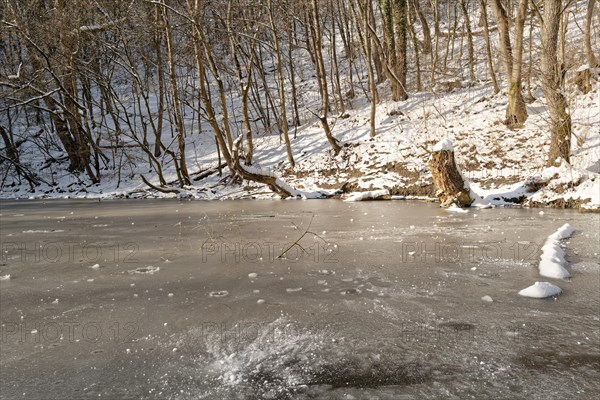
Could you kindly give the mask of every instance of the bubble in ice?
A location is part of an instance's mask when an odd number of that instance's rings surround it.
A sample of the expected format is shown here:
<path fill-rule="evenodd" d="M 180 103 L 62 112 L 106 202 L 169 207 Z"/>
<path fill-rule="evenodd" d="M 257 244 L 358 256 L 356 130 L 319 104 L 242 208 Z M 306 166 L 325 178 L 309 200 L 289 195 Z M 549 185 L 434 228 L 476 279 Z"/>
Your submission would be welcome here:
<path fill-rule="evenodd" d="M 222 291 L 214 291 L 209 293 L 209 297 L 217 297 L 217 298 L 221 297 L 225 297 L 229 295 L 229 292 L 225 290 L 220 290 Z"/>
<path fill-rule="evenodd" d="M 248 276 L 251 279 L 256 279 L 258 275 L 257 273 L 249 273 Z"/>
<path fill-rule="evenodd" d="M 321 275 L 331 275 L 335 274 L 335 271 L 324 269 L 320 270 L 317 272 Z"/>
<path fill-rule="evenodd" d="M 160 267 L 150 266 L 146 266 L 148 267 L 140 267 L 133 270 L 127 271 L 131 274 L 147 274 L 152 275 L 160 270 Z"/>
<path fill-rule="evenodd" d="M 290 293 L 302 291 L 303 288 L 299 287 L 297 288 L 288 288 L 287 287 L 286 292 Z"/>

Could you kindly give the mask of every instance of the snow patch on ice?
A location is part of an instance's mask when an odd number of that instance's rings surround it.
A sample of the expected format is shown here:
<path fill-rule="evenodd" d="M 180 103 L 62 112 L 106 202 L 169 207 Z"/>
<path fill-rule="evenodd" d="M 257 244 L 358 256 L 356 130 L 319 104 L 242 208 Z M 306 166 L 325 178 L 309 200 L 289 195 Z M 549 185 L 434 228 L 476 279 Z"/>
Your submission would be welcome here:
<path fill-rule="evenodd" d="M 565 252 L 561 245 L 560 241 L 570 237 L 573 233 L 574 229 L 568 224 L 565 224 L 556 231 L 556 232 L 549 236 L 542 248 L 541 260 L 539 266 L 540 275 L 546 277 L 558 279 L 568 279 L 571 275 L 565 268 L 567 264 L 565 257 Z"/>
<path fill-rule="evenodd" d="M 445 211 L 460 213 L 467 213 L 470 212 L 466 209 L 459 207 L 455 206 L 457 205 L 453 205 L 444 209 L 447 210 Z"/>
<path fill-rule="evenodd" d="M 352 202 L 369 200 L 388 199 L 390 195 L 389 190 L 385 189 L 378 190 L 352 193 L 349 197 L 345 199 L 345 201 Z"/>
<path fill-rule="evenodd" d="M 562 292 L 561 288 L 548 282 L 536 282 L 535 284 L 523 289 L 518 294 L 525 297 L 538 298 L 545 298 L 554 296 L 558 295 Z"/>
<path fill-rule="evenodd" d="M 0 277 L 0 281 L 6 281 L 11 279 L 11 275 L 9 274 L 5 275 L 1 275 Z"/>

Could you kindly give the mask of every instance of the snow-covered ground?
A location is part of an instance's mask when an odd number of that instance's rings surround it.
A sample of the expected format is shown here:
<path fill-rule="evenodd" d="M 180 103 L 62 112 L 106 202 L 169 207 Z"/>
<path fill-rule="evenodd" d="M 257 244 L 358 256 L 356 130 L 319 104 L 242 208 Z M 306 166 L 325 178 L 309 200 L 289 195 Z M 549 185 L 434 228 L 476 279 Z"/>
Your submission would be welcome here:
<path fill-rule="evenodd" d="M 292 144 L 297 165 L 293 172 L 287 168 L 285 149 L 276 136 L 256 138 L 256 164 L 279 175 L 289 184 L 300 190 L 308 191 L 340 189 L 345 183 L 352 191 L 387 190 L 393 195 L 434 197 L 434 191 L 427 165 L 429 153 L 440 139 L 447 137 L 453 141 L 458 165 L 476 193 L 489 203 L 498 204 L 528 203 L 534 205 L 554 203 L 559 206 L 585 204 L 588 208 L 600 205 L 600 92 L 596 81 L 596 90 L 585 95 L 578 93 L 574 95 L 572 108 L 574 136 L 586 139 L 581 143 L 573 139 L 571 165 L 564 163 L 559 167 L 544 168 L 544 163 L 550 140 L 545 119 L 547 115 L 541 99 L 527 106 L 530 116 L 524 128 L 511 131 L 501 123 L 506 106 L 505 92 L 494 96 L 490 86 L 482 84 L 440 96 L 434 93 L 419 93 L 402 103 L 385 101 L 378 107 L 377 136 L 370 139 L 368 124 L 369 105 L 349 112 L 350 118 L 332 120 L 336 136 L 345 146 L 336 158 L 326 146 L 323 132 L 316 122 L 302 126 Z M 66 171 L 57 171 L 58 187 L 52 188 L 43 184 L 31 194 L 25 182 L 13 188 L 5 186 L 0 194 L 3 198 L 28 198 L 67 197 L 74 198 L 155 197 L 173 197 L 177 195 L 152 192 L 139 180 L 138 171 L 123 175 L 117 188 L 117 176 L 104 176 L 100 185 L 88 186 Z M 231 185 L 221 183 L 222 178 L 215 174 L 187 188 L 191 198 L 214 199 L 249 197 L 268 198 L 275 196 L 265 187 L 254 183 Z M 194 172 L 216 165 L 217 155 L 210 136 L 193 136 L 187 148 L 201 147 L 202 152 L 187 155 Z"/>

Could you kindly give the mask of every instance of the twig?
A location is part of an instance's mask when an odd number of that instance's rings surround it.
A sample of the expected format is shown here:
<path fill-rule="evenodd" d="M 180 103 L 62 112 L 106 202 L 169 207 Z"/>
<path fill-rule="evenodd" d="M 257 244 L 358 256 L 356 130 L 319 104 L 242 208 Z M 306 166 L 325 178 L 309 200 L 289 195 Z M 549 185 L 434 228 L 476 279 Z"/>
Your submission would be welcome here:
<path fill-rule="evenodd" d="M 301 236 L 292 244 L 280 254 L 277 258 L 280 259 L 292 248 L 297 245 L 304 252 L 308 254 L 309 254 L 304 247 L 302 247 L 299 243 L 306 234 L 311 234 L 316 237 L 317 237 L 323 241 L 323 242 L 328 243 L 326 240 L 319 235 L 309 230 L 311 226 L 315 216 L 315 214 L 312 214 L 312 217 L 309 224 L 307 228 Z"/>

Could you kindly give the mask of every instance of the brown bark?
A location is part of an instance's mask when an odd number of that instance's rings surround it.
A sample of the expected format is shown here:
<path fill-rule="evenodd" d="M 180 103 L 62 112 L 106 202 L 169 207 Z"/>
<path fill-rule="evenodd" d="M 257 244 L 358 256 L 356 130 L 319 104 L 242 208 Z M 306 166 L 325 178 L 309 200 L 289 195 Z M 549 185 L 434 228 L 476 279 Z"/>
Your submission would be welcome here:
<path fill-rule="evenodd" d="M 486 0 L 480 0 L 481 18 L 483 26 L 484 38 L 486 47 L 487 63 L 489 71 L 492 81 L 494 89 L 494 94 L 496 94 L 500 91 L 497 80 L 496 75 L 493 64 L 492 57 L 490 41 L 489 32 L 489 25 L 487 15 Z"/>
<path fill-rule="evenodd" d="M 471 82 L 475 82 L 476 79 L 474 71 L 474 52 L 472 32 L 470 19 L 469 17 L 469 13 L 467 5 L 467 0 L 460 0 L 460 3 L 463 14 L 465 25 L 467 32 L 468 57 L 469 59 L 468 63 L 469 65 L 469 74 Z"/>
<path fill-rule="evenodd" d="M 501 0 L 492 0 L 499 29 L 500 41 L 500 48 L 509 87 L 508 102 L 505 124 L 510 127 L 519 125 L 524 123 L 528 116 L 524 99 L 523 99 L 521 87 L 523 40 L 523 35 L 525 19 L 527 14 L 529 0 L 519 0 L 517 15 L 514 31 L 514 47 L 512 49 L 509 31 L 510 20 L 509 14 L 503 5 Z"/>
<path fill-rule="evenodd" d="M 544 21 L 541 34 L 541 72 L 542 88 L 546 99 L 549 116 L 549 125 L 551 136 L 551 145 L 547 165 L 555 165 L 561 157 L 568 163 L 569 161 L 571 142 L 571 117 L 567 110 L 567 102 L 562 92 L 562 70 L 557 58 L 558 37 L 562 10 L 561 0 L 546 0 L 544 4 Z"/>
<path fill-rule="evenodd" d="M 190 185 L 189 172 L 188 174 L 185 151 L 185 131 L 183 119 L 181 112 L 181 107 L 178 87 L 176 67 L 175 66 L 173 43 L 171 28 L 168 18 L 167 9 L 163 7 L 163 20 L 165 35 L 165 39 L 167 46 L 167 52 L 169 73 L 171 84 L 171 90 L 173 105 L 174 119 L 174 123 L 177 134 L 179 157 L 179 165 L 175 164 L 175 166 L 180 173 L 181 177 L 180 185 Z"/>
<path fill-rule="evenodd" d="M 450 150 L 441 150 L 433 152 L 429 161 L 429 166 L 434 184 L 437 189 L 436 194 L 442 207 L 447 207 L 454 204 L 460 207 L 467 207 L 471 205 L 474 199 L 471 198 L 469 190 L 465 188 L 465 183 L 456 165 L 454 157 L 454 152 Z"/>
<path fill-rule="evenodd" d="M 295 167 L 295 163 L 289 137 L 289 128 L 287 118 L 287 111 L 285 95 L 285 84 L 283 70 L 283 65 L 279 40 L 277 33 L 277 29 L 273 12 L 273 7 L 272 0 L 268 0 L 268 8 L 270 25 L 274 48 L 276 54 L 277 66 L 277 75 L 279 83 L 279 95 L 281 118 L 281 126 L 286 148 L 287 157 L 292 169 Z"/>
<path fill-rule="evenodd" d="M 588 65 L 592 68 L 600 67 L 600 64 L 593 51 L 592 46 L 591 35 L 592 23 L 594 8 L 596 0 L 589 0 L 587 8 L 584 35 L 584 40 L 586 56 Z"/>
<path fill-rule="evenodd" d="M 321 97 L 321 113 L 319 119 L 323 128 L 328 141 L 336 155 L 340 152 L 341 147 L 333 135 L 327 119 L 327 115 L 329 110 L 329 95 L 327 81 L 327 76 L 322 53 L 322 29 L 320 24 L 318 0 L 312 0 L 311 21 L 312 40 L 318 79 L 319 89 Z"/>
<path fill-rule="evenodd" d="M 407 77 L 407 17 L 408 11 L 407 4 L 407 0 L 393 0 L 393 11 L 396 30 L 396 36 L 395 40 L 396 46 L 396 63 L 395 74 L 400 82 L 397 86 L 397 93 L 394 94 L 394 100 L 396 101 L 408 99 L 408 94 L 406 89 Z"/>

